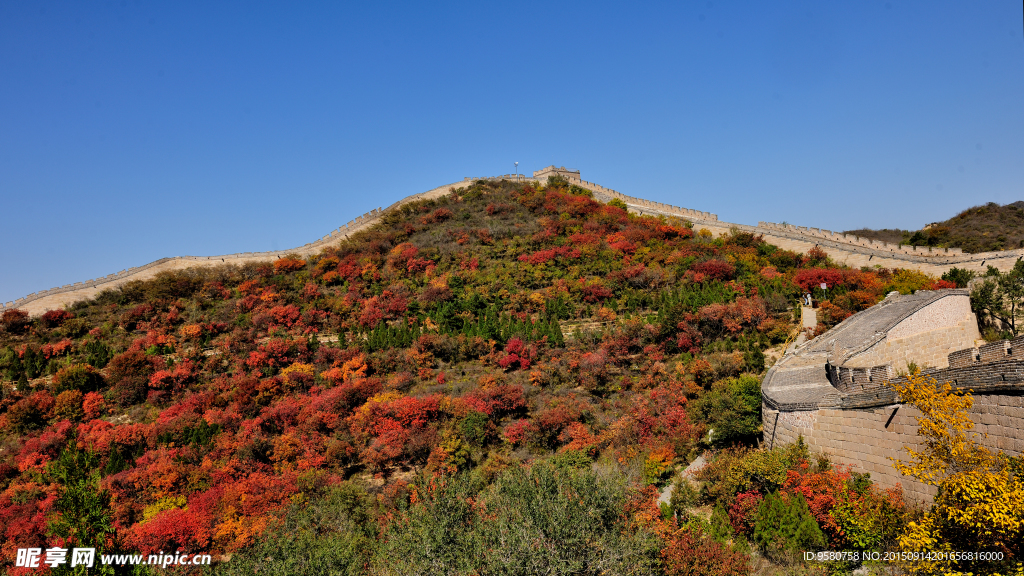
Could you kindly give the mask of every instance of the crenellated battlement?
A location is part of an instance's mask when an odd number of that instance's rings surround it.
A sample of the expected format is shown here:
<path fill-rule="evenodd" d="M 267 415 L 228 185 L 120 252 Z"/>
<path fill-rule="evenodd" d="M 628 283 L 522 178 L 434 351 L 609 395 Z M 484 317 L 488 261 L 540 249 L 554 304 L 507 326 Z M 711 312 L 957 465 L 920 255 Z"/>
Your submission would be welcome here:
<path fill-rule="evenodd" d="M 855 235 L 839 233 L 823 229 L 805 227 L 786 224 L 779 224 L 762 221 L 758 223 L 758 227 L 763 229 L 790 233 L 867 248 L 877 251 L 916 256 L 932 257 L 947 256 L 963 256 L 963 251 L 959 248 L 935 248 L 924 246 L 912 246 L 895 244 L 859 237 Z M 1024 250 L 1010 251 L 1024 254 Z"/>

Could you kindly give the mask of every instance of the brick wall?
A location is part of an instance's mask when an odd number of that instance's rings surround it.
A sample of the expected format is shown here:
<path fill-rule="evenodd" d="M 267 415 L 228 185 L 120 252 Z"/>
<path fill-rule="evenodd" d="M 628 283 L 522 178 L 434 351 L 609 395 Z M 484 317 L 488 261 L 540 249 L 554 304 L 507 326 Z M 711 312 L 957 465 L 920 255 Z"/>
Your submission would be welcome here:
<path fill-rule="evenodd" d="M 933 330 L 898 339 L 887 338 L 879 342 L 865 352 L 854 357 L 846 365 L 850 367 L 867 367 L 888 364 L 899 370 L 905 370 L 910 361 L 921 367 L 942 368 L 948 367 L 949 350 L 956 350 L 972 346 L 975 340 L 980 338 L 976 322 L 973 317 L 948 328 Z"/>
<path fill-rule="evenodd" d="M 905 447 L 918 448 L 916 418 L 921 415 L 915 408 L 898 405 L 896 395 L 886 383 L 891 380 L 903 381 L 904 377 L 895 376 L 891 365 L 866 367 L 830 366 L 829 371 L 834 386 L 842 392 L 839 402 L 822 403 L 816 406 L 763 404 L 763 437 L 766 445 L 771 447 L 793 442 L 802 434 L 811 451 L 828 453 L 835 463 L 852 466 L 856 471 L 867 472 L 884 487 L 900 483 L 911 500 L 928 501 L 934 494 L 934 490 L 902 476 L 893 467 L 891 458 L 906 458 Z M 1013 455 L 1024 454 L 1024 336 L 1012 340 L 989 343 L 980 348 L 967 348 L 947 354 L 947 368 L 930 368 L 922 372 L 942 383 L 951 383 L 956 389 L 971 389 L 974 403 L 969 412 L 975 424 L 976 439 L 981 445 Z"/>
<path fill-rule="evenodd" d="M 763 410 L 764 442 L 769 448 L 795 442 L 801 434 L 812 452 L 828 454 L 834 463 L 851 466 L 855 471 L 870 473 L 873 480 L 885 487 L 901 484 L 908 501 L 928 502 L 934 497 L 935 489 L 897 473 L 891 458 L 907 458 L 906 448 L 920 448 L 916 419 L 921 413 L 912 407 L 889 404 L 869 408 L 852 410 L 824 409 L 801 412 L 781 412 L 768 409 Z M 975 424 L 976 439 L 982 445 L 994 450 L 1001 450 L 1013 456 L 1024 453 L 1024 395 L 975 394 L 973 406 L 969 412 Z"/>

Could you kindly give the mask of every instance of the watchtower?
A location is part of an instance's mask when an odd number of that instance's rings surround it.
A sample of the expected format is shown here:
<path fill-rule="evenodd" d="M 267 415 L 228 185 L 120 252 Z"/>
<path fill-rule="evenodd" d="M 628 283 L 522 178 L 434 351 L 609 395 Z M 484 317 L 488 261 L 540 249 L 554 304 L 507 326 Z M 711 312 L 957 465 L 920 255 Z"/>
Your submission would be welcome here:
<path fill-rule="evenodd" d="M 570 170 L 563 166 L 559 167 L 552 165 L 538 171 L 534 171 L 533 174 L 534 178 L 545 181 L 552 176 L 561 176 L 565 178 L 572 178 L 581 180 L 580 171 L 578 170 L 574 171 Z"/>

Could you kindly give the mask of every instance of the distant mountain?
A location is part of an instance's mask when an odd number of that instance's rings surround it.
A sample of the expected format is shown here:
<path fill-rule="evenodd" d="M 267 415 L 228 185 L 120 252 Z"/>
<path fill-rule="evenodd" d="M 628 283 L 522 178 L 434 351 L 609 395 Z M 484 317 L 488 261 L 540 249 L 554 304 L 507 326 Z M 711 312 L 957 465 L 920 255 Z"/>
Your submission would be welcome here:
<path fill-rule="evenodd" d="M 890 229 L 873 230 L 869 229 L 848 230 L 844 233 L 871 239 L 908 245 L 942 247 L 958 247 L 969 253 L 1005 250 L 1024 247 L 1024 200 L 1002 205 L 992 202 L 965 210 L 949 220 L 930 224 L 917 231 Z"/>

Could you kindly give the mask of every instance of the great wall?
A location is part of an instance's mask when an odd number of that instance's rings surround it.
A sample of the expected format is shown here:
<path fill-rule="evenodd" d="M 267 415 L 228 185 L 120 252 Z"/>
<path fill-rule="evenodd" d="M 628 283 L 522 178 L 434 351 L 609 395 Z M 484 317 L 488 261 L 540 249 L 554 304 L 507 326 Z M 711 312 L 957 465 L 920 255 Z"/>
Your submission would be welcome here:
<path fill-rule="evenodd" d="M 901 405 L 884 382 L 900 378 L 898 372 L 911 361 L 923 367 L 928 375 L 976 393 L 971 414 L 984 445 L 1015 455 L 1024 454 L 1024 338 L 982 345 L 966 290 L 944 290 L 904 296 L 892 294 L 883 302 L 848 319 L 818 337 L 793 347 L 769 370 L 762 385 L 764 443 L 769 447 L 805 438 L 811 450 L 828 453 L 836 462 L 870 472 L 881 485 L 902 484 L 910 499 L 929 500 L 935 490 L 899 475 L 890 461 L 903 455 L 903 446 L 917 446 L 916 410 Z M 291 254 L 308 255 L 375 224 L 388 212 L 410 202 L 441 197 L 476 180 L 516 180 L 541 184 L 556 175 L 592 192 L 597 200 L 622 200 L 632 212 L 682 218 L 716 235 L 739 231 L 762 235 L 767 242 L 801 253 L 818 246 L 834 260 L 852 267 L 876 266 L 912 269 L 939 276 L 954 266 L 983 273 L 989 265 L 1006 272 L 1024 255 L 1024 249 L 966 255 L 958 249 L 934 250 L 889 244 L 819 229 L 764 222 L 754 226 L 721 222 L 715 214 L 641 199 L 581 179 L 579 172 L 550 166 L 528 177 L 521 175 L 469 178 L 405 198 L 386 208 L 370 211 L 316 241 L 291 250 L 202 257 L 186 256 L 162 259 L 100 278 L 35 293 L 0 306 L 0 310 L 15 307 L 36 315 L 91 297 L 129 281 L 150 279 L 162 271 L 269 260 Z"/>
<path fill-rule="evenodd" d="M 911 406 L 903 406 L 887 383 L 905 381 L 910 364 L 918 365 L 924 375 L 958 389 L 971 391 L 975 405 L 969 410 L 980 445 L 1012 455 L 1024 454 L 1024 338 L 986 343 L 981 339 L 966 289 L 930 290 L 908 295 L 891 294 L 882 302 L 853 316 L 823 334 L 792 349 L 769 370 L 762 383 L 764 443 L 770 447 L 793 442 L 802 436 L 811 450 L 828 453 L 834 462 L 868 472 L 883 486 L 901 485 L 910 500 L 926 501 L 934 497 L 934 488 L 898 474 L 891 460 L 907 457 L 903 447 L 920 448 L 916 422 L 921 413 Z"/>
<path fill-rule="evenodd" d="M 128 281 L 149 279 L 164 271 L 231 263 L 236 264 L 280 258 L 288 254 L 312 254 L 359 231 L 370 227 L 389 211 L 411 202 L 443 196 L 476 180 L 497 180 L 506 179 L 542 183 L 552 176 L 560 175 L 573 184 L 592 191 L 596 198 L 606 201 L 616 199 L 623 201 L 636 213 L 673 216 L 689 220 L 698 228 L 705 228 L 716 235 L 736 230 L 762 235 L 766 241 L 789 250 L 804 252 L 816 246 L 824 250 L 834 260 L 852 267 L 875 266 L 912 269 L 939 276 L 954 266 L 982 273 L 989 265 L 1005 271 L 1024 255 L 1024 249 L 964 255 L 959 249 L 935 250 L 920 247 L 900 246 L 837 233 L 827 230 L 766 222 L 760 222 L 755 226 L 722 222 L 715 214 L 651 201 L 621 193 L 592 182 L 582 180 L 578 172 L 550 166 L 533 173 L 533 177 L 514 175 L 487 177 L 471 177 L 402 199 L 385 208 L 378 208 L 355 219 L 317 240 L 294 249 L 265 252 L 251 252 L 214 256 L 183 256 L 163 258 L 147 264 L 98 278 L 33 293 L 12 302 L 0 303 L 0 308 L 18 308 L 36 316 L 50 309 L 59 309 L 79 300 L 95 297 L 102 290 L 115 288 Z"/>
<path fill-rule="evenodd" d="M 691 221 L 695 226 L 706 229 L 715 234 L 725 234 L 735 230 L 762 235 L 769 242 L 785 249 L 804 253 L 817 245 L 834 260 L 853 267 L 878 266 L 889 268 L 907 268 L 939 276 L 954 266 L 982 272 L 989 266 L 1008 271 L 1024 254 L 1024 249 L 964 255 L 958 248 L 942 250 L 890 244 L 816 228 L 761 222 L 754 226 L 719 221 L 717 215 L 630 196 L 582 179 L 579 172 L 549 166 L 533 173 L 533 177 L 508 174 L 501 176 L 471 177 L 404 198 L 387 207 L 370 211 L 319 239 L 293 249 L 268 252 L 246 252 L 216 256 L 179 256 L 161 259 L 99 278 L 35 292 L 12 302 L 0 303 L 0 308 L 19 308 L 33 315 L 64 307 L 76 301 L 94 297 L 104 290 L 117 287 L 132 280 L 146 280 L 162 272 L 200 266 L 214 266 L 225 263 L 236 264 L 279 258 L 288 254 L 312 254 L 359 231 L 371 227 L 387 212 L 410 202 L 440 197 L 477 180 L 514 180 L 542 183 L 552 176 L 560 175 L 571 183 L 591 191 L 596 198 L 607 201 L 616 198 L 626 203 L 634 213 L 674 216 Z"/>

